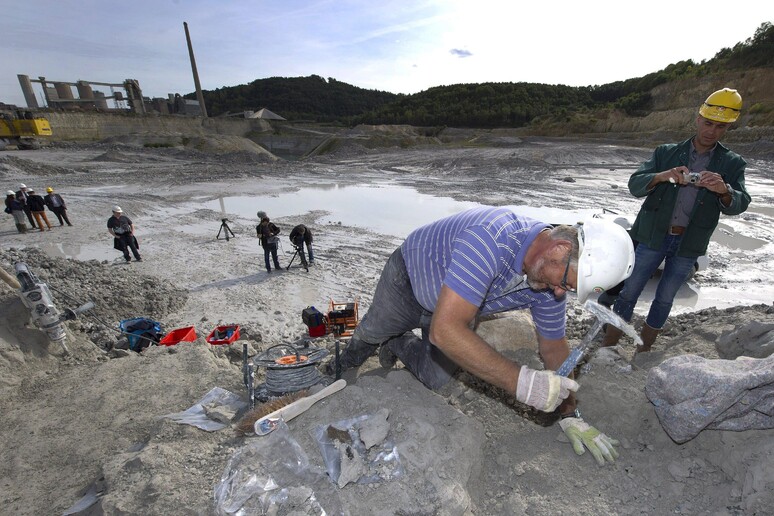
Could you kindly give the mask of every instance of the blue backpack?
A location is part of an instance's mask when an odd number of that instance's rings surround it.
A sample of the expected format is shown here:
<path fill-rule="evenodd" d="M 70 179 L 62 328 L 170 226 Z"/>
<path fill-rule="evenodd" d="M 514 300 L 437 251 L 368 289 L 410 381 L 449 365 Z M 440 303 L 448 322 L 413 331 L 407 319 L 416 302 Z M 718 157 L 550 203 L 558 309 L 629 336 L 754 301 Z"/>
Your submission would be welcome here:
<path fill-rule="evenodd" d="M 129 349 L 133 351 L 139 352 L 152 344 L 158 344 L 163 336 L 162 329 L 160 323 L 148 318 L 139 317 L 130 319 L 122 320 L 119 325 L 120 330 L 127 336 L 129 343 Z"/>

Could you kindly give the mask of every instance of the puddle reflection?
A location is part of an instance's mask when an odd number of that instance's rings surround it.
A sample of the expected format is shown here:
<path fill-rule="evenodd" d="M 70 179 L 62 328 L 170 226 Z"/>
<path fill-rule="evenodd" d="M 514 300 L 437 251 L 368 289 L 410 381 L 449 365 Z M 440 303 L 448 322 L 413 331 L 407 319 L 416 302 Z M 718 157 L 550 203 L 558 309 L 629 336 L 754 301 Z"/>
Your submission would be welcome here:
<path fill-rule="evenodd" d="M 250 196 L 240 196 L 226 197 L 224 201 L 228 213 L 235 213 L 242 217 L 255 220 L 257 210 L 266 211 L 272 219 L 303 215 L 311 211 L 327 212 L 315 221 L 319 224 L 339 224 L 370 229 L 379 233 L 397 236 L 404 236 L 417 227 L 432 221 L 481 205 L 473 202 L 461 202 L 448 197 L 439 197 L 422 194 L 411 188 L 386 184 L 373 186 L 333 186 L 322 188 L 303 188 L 298 191 L 270 197 Z M 221 210 L 221 199 L 206 202 L 205 207 L 217 211 Z"/>
<path fill-rule="evenodd" d="M 482 205 L 474 202 L 457 201 L 449 197 L 439 197 L 420 193 L 413 188 L 386 184 L 373 186 L 333 186 L 314 188 L 303 188 L 298 191 L 270 197 L 240 196 L 221 198 L 207 202 L 205 208 L 221 212 L 225 204 L 227 213 L 254 220 L 258 210 L 266 211 L 273 220 L 283 217 L 301 216 L 313 210 L 327 213 L 316 220 L 318 224 L 339 224 L 364 228 L 383 234 L 404 237 L 414 229 L 444 217 Z M 600 210 L 567 210 L 555 208 L 520 206 L 506 206 L 519 214 L 556 224 L 572 224 Z"/>
<path fill-rule="evenodd" d="M 102 244 L 96 244 L 85 246 L 76 244 L 62 243 L 45 242 L 36 246 L 50 256 L 71 259 L 76 259 L 80 261 L 97 260 L 97 261 L 110 260 L 114 259 L 116 255 L 112 248 Z"/>

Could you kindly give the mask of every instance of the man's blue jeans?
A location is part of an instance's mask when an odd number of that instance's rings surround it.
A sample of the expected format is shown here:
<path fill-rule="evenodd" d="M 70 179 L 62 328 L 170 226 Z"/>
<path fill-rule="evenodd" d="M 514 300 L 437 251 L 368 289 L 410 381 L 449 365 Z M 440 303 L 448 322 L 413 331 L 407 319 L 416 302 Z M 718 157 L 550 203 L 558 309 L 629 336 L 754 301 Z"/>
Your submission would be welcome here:
<path fill-rule="evenodd" d="M 271 244 L 267 244 L 264 248 L 265 267 L 268 272 L 271 272 L 271 267 L 270 254 L 274 264 L 275 269 L 280 269 L 278 258 L 278 247 L 276 243 Z"/>
<path fill-rule="evenodd" d="M 311 244 L 304 242 L 303 236 L 299 236 L 292 242 L 298 252 L 302 263 L 306 263 L 306 257 L 304 251 L 304 245 L 306 245 L 307 253 L 308 251 L 309 262 L 313 262 L 314 260 L 313 250 Z"/>
<path fill-rule="evenodd" d="M 432 314 L 428 312 L 419 304 L 414 295 L 400 247 L 390 257 L 381 275 L 369 310 L 358 324 L 348 345 L 341 357 L 342 367 L 355 367 L 360 365 L 378 349 L 379 345 L 388 345 L 390 349 L 413 375 L 429 388 L 438 389 L 447 383 L 458 367 L 429 341 L 429 330 Z M 422 329 L 422 339 L 419 338 L 411 331 L 418 328 Z"/>
<path fill-rule="evenodd" d="M 665 260 L 665 265 L 658 284 L 655 297 L 651 305 L 646 321 L 647 325 L 655 329 L 662 329 L 670 313 L 675 296 L 694 268 L 697 257 L 684 257 L 676 256 L 682 237 L 681 235 L 666 235 L 659 249 L 651 248 L 641 243 L 637 245 L 635 252 L 635 264 L 631 276 L 625 280 L 624 286 L 614 306 L 614 312 L 621 316 L 626 322 L 630 321 L 637 301 L 648 281 L 658 268 L 661 262 Z"/>

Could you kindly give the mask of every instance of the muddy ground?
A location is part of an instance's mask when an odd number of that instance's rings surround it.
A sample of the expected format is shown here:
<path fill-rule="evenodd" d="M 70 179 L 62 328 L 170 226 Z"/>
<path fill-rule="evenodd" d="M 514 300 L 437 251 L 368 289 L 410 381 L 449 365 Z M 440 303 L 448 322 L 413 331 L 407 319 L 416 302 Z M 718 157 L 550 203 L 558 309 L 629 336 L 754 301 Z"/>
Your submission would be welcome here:
<path fill-rule="evenodd" d="M 723 220 L 709 251 L 709 265 L 689 282 L 694 301 L 679 305 L 652 353 L 633 357 L 629 339 L 613 352 L 595 352 L 581 370 L 580 408 L 589 422 L 622 442 L 617 462 L 600 468 L 588 454 L 577 457 L 556 424 L 462 372 L 440 393 L 429 392 L 401 368 L 386 372 L 371 358 L 358 374 L 346 373 L 347 386 L 267 437 L 241 436 L 231 428 L 208 432 L 161 416 L 186 410 L 217 386 L 246 399 L 242 365 L 243 344 L 253 357 L 278 344 L 303 344 L 308 333 L 300 314 L 306 306 L 358 299 L 361 314 L 367 309 L 382 266 L 402 238 L 346 222 L 332 223 L 322 210 L 272 218 L 286 236 L 294 224 L 304 222 L 315 234 L 316 264 L 307 272 L 299 268 L 267 274 L 254 231 L 255 217 L 226 210 L 236 238 L 216 239 L 222 213 L 205 205 L 223 196 L 255 196 L 254 213 L 271 197 L 305 189 L 388 183 L 414 188 L 418 193 L 486 204 L 636 213 L 639 204 L 624 187 L 629 174 L 650 154 L 650 147 L 569 140 L 530 140 L 494 137 L 458 144 L 371 149 L 351 141 L 313 159 L 291 162 L 252 152 L 215 153 L 182 148 L 143 148 L 141 138 L 89 144 L 59 144 L 34 152 L 4 152 L 0 157 L 0 180 L 7 191 L 22 182 L 42 190 L 51 184 L 67 199 L 72 226 L 18 235 L 9 216 L 0 218 L 0 266 L 12 273 L 14 264 L 22 261 L 49 286 L 60 310 L 94 300 L 95 309 L 66 324 L 68 353 L 29 324 L 29 313 L 15 291 L 0 283 L 0 408 L 3 413 L 0 512 L 7 514 L 64 514 L 92 488 L 97 502 L 81 514 L 211 514 L 228 509 L 215 494 L 223 476 L 238 463 L 242 479 L 255 475 L 246 493 L 248 514 L 508 515 L 513 514 L 769 514 L 774 501 L 774 430 L 705 431 L 682 445 L 668 437 L 643 389 L 649 370 L 670 357 L 688 353 L 719 360 L 718 342 L 735 330 L 774 323 L 772 275 L 774 199 L 774 169 L 771 155 L 748 156 L 747 186 L 754 200 L 747 214 Z M 383 443 L 398 450 L 371 483 L 337 486 L 325 475 L 323 458 L 313 432 L 317 426 L 374 414 L 388 408 L 389 431 Z M 118 321 L 139 316 L 154 318 L 168 330 L 194 325 L 197 342 L 151 347 L 140 354 L 114 348 L 121 345 Z M 539 366 L 529 322 L 517 313 L 481 328 L 504 354 L 534 367 Z M 104 226 L 114 204 L 120 204 L 135 224 L 144 261 L 124 264 Z M 568 335 L 575 345 L 591 327 L 592 317 L 570 300 Z M 209 346 L 203 338 L 218 324 L 241 326 L 241 339 L 231 346 Z M 309 341 L 314 348 L 334 351 L 334 336 Z M 267 485 L 269 476 L 287 492 L 283 503 Z M 633 324 L 640 326 L 647 304 L 638 307 Z M 286 267 L 291 257 L 287 242 L 279 261 Z M 266 370 L 259 369 L 255 384 L 265 381 Z"/>

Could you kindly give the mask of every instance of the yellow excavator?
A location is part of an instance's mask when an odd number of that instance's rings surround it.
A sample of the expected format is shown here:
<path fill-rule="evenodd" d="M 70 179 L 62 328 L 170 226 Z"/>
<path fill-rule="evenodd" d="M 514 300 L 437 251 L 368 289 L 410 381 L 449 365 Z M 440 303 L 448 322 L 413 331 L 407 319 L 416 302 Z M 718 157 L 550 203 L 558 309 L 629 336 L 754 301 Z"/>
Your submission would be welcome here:
<path fill-rule="evenodd" d="M 0 109 L 0 150 L 4 150 L 7 146 L 12 145 L 21 150 L 36 149 L 40 149 L 40 142 L 38 138 L 43 137 L 50 137 L 52 134 L 52 129 L 48 120 L 35 114 L 30 110 L 14 108 L 12 109 Z"/>

